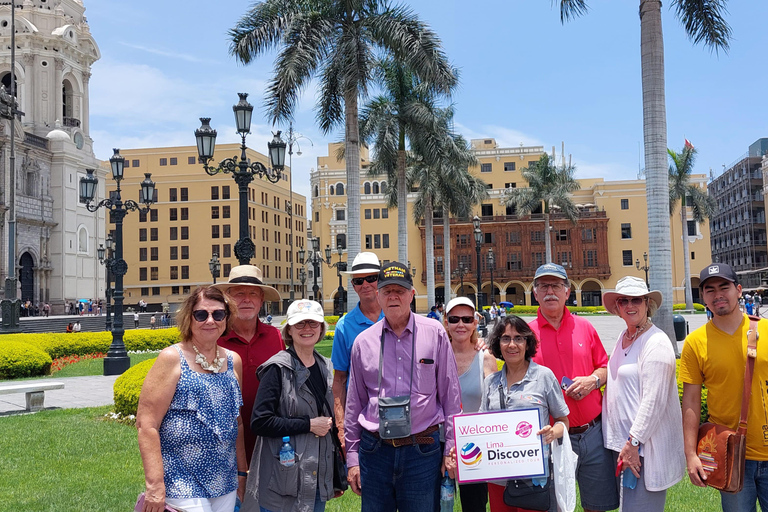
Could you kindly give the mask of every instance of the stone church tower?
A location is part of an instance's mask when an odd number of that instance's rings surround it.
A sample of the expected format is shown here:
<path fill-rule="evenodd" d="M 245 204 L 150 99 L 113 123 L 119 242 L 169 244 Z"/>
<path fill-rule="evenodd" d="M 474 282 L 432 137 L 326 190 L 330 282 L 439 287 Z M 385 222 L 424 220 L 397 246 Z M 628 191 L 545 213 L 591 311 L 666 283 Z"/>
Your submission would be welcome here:
<path fill-rule="evenodd" d="M 18 107 L 24 114 L 15 124 L 15 188 L 11 191 L 10 160 L 10 120 L 0 120 L 0 283 L 5 281 L 9 268 L 9 205 L 15 203 L 16 230 L 15 273 L 19 281 L 18 298 L 40 303 L 49 302 L 54 313 L 64 313 L 64 302 L 104 297 L 104 268 L 98 261 L 96 250 L 105 237 L 105 210 L 90 213 L 79 201 L 78 181 L 87 168 L 95 168 L 99 177 L 97 200 L 104 198 L 107 172 L 95 157 L 89 131 L 89 82 L 92 64 L 100 58 L 100 52 L 91 34 L 84 14 L 85 8 L 81 0 L 15 0 L 16 55 L 15 68 Z M 10 91 L 11 79 L 11 6 L 4 2 L 0 7 L 0 81 Z"/>

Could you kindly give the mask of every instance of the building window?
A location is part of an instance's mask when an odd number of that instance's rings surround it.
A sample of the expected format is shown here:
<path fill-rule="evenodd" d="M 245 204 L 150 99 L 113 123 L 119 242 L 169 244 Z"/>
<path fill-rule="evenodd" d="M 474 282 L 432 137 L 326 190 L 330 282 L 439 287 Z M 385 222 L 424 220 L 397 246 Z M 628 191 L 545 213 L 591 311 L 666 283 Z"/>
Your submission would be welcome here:
<path fill-rule="evenodd" d="M 159 279 L 159 271 L 158 267 L 151 267 L 150 270 L 150 279 L 154 281 Z"/>
<path fill-rule="evenodd" d="M 365 248 L 367 249 L 371 249 L 372 247 L 372 236 L 370 235 L 365 235 Z"/>
<path fill-rule="evenodd" d="M 139 222 L 147 222 L 147 215 L 145 211 L 140 211 L 139 214 Z"/>
<path fill-rule="evenodd" d="M 171 227 L 170 230 L 170 240 L 177 240 L 178 238 L 178 228 L 176 227 Z"/>
<path fill-rule="evenodd" d="M 375 219 L 379 219 L 380 217 L 380 209 L 376 208 L 377 209 L 373 209 L 373 218 Z"/>
<path fill-rule="evenodd" d="M 150 260 L 153 261 L 158 261 L 159 259 L 159 248 L 157 247 L 154 247 L 150 248 Z"/>
<path fill-rule="evenodd" d="M 189 239 L 189 229 L 187 226 L 183 226 L 182 228 L 181 226 L 181 238 L 182 240 L 186 240 Z"/>
<path fill-rule="evenodd" d="M 182 287 L 182 289 L 184 294 L 190 294 L 191 288 L 189 285 L 186 285 Z"/>
<path fill-rule="evenodd" d="M 516 167 L 516 163 L 514 162 L 504 162 L 504 171 L 507 172 L 511 171 L 515 171 Z"/>
<path fill-rule="evenodd" d="M 365 182 L 364 185 L 364 194 L 367 194 L 365 195 L 371 194 L 371 185 L 369 182 Z"/>
<path fill-rule="evenodd" d="M 584 267 L 598 267 L 597 256 L 597 250 L 583 250 Z"/>
<path fill-rule="evenodd" d="M 139 268 L 139 280 L 142 281 L 146 281 L 147 279 L 147 269 L 146 267 L 143 267 Z"/>
<path fill-rule="evenodd" d="M 231 226 L 230 224 L 226 224 L 224 225 L 223 226 L 223 238 L 230 238 L 231 236 Z"/>
<path fill-rule="evenodd" d="M 220 230 L 219 225 L 213 225 L 211 226 L 212 232 L 212 238 L 219 238 L 220 236 Z"/>
<path fill-rule="evenodd" d="M 179 286 L 172 286 L 171 289 L 171 294 L 174 295 L 178 295 L 180 290 Z"/>
<path fill-rule="evenodd" d="M 485 163 L 481 164 L 481 172 L 484 173 L 488 173 L 492 172 L 492 164 L 488 163 Z"/>
<path fill-rule="evenodd" d="M 389 234 L 383 234 L 382 237 L 382 245 L 384 249 L 390 248 L 389 247 Z"/>
<path fill-rule="evenodd" d="M 227 258 L 231 257 L 232 256 L 231 249 L 231 244 L 224 244 L 223 247 L 223 253 L 222 257 Z"/>
<path fill-rule="evenodd" d="M 162 166 L 167 166 L 167 158 L 160 158 L 159 165 Z"/>
<path fill-rule="evenodd" d="M 344 185 L 340 183 L 337 183 L 335 191 L 337 196 L 342 195 L 344 195 Z"/>
<path fill-rule="evenodd" d="M 188 156 L 188 165 L 194 165 L 196 160 L 194 156 L 190 156 L 189 158 Z"/>
<path fill-rule="evenodd" d="M 537 165 L 537 161 L 528 161 L 527 166 L 529 169 L 533 168 Z"/>
<path fill-rule="evenodd" d="M 540 243 L 544 241 L 544 232 L 540 230 L 535 230 L 530 232 L 531 238 L 531 242 L 538 243 Z"/>
<path fill-rule="evenodd" d="M 147 230 L 146 228 L 143 228 L 139 229 L 139 241 L 147 241 Z"/>
<path fill-rule="evenodd" d="M 189 279 L 189 266 L 185 266 L 187 265 L 181 267 L 181 278 L 184 279 Z"/>
<path fill-rule="evenodd" d="M 212 206 L 211 209 L 211 219 L 218 219 L 219 217 L 219 207 L 217 206 Z"/>
<path fill-rule="evenodd" d="M 557 260 L 560 265 L 566 268 L 572 267 L 572 259 L 571 252 L 558 252 L 557 255 Z"/>
<path fill-rule="evenodd" d="M 169 201 L 173 202 L 177 201 L 177 188 L 170 188 L 169 191 Z"/>
<path fill-rule="evenodd" d="M 584 228 L 586 229 L 582 229 L 582 241 L 589 242 L 597 241 L 596 240 L 596 228 Z"/>
<path fill-rule="evenodd" d="M 170 160 L 170 165 L 177 165 L 178 162 L 176 157 L 171 157 Z"/>
<path fill-rule="evenodd" d="M 697 235 L 696 222 L 695 220 L 688 220 L 687 223 L 687 231 L 688 236 L 695 236 Z"/>
<path fill-rule="evenodd" d="M 622 255 L 623 265 L 626 266 L 632 266 L 633 264 L 632 250 L 624 250 L 622 251 Z"/>
<path fill-rule="evenodd" d="M 381 211 L 381 218 L 383 219 L 387 219 L 388 217 L 388 209 L 386 208 L 382 208 Z"/>
<path fill-rule="evenodd" d="M 488 216 L 493 216 L 493 205 L 491 204 L 482 204 L 481 207 L 481 216 L 485 217 Z"/>
<path fill-rule="evenodd" d="M 222 267 L 222 277 L 224 278 L 228 278 L 231 270 L 231 264 L 228 263 L 224 263 Z"/>
<path fill-rule="evenodd" d="M 169 211 L 169 215 L 170 221 L 174 221 L 178 220 L 178 216 L 177 215 L 178 213 L 177 208 L 170 208 Z"/>
<path fill-rule="evenodd" d="M 632 238 L 631 231 L 631 224 L 629 223 L 622 223 L 621 226 L 621 238 L 624 239 L 630 239 Z"/>
<path fill-rule="evenodd" d="M 339 221 L 344 221 L 345 219 L 345 210 L 341 209 L 337 210 L 336 211 L 336 220 Z"/>
<path fill-rule="evenodd" d="M 695 252 L 691 252 L 690 260 L 691 258 L 691 260 L 695 260 Z"/>
<path fill-rule="evenodd" d="M 178 278 L 178 266 L 171 266 L 170 269 L 170 279 L 173 280 L 177 280 Z"/>
<path fill-rule="evenodd" d="M 627 199 L 621 199 L 621 209 L 624 210 L 628 210 L 629 208 L 629 200 Z"/>
<path fill-rule="evenodd" d="M 371 219 L 371 209 L 365 209 L 364 212 L 364 218 L 367 219 Z"/>
<path fill-rule="evenodd" d="M 230 186 L 226 185 L 228 186 L 222 186 L 222 199 L 230 199 Z"/>
<path fill-rule="evenodd" d="M 189 218 L 189 209 L 185 207 L 183 208 L 181 208 L 181 220 L 188 220 Z"/>
<path fill-rule="evenodd" d="M 230 206 L 227 205 L 222 207 L 222 217 L 226 219 L 226 218 L 230 218 Z M 254 215 L 254 219 L 252 220 L 255 220 L 255 212 Z"/>
<path fill-rule="evenodd" d="M 178 247 L 176 246 L 171 246 L 170 249 L 170 260 L 177 260 L 178 258 Z"/>
<path fill-rule="evenodd" d="M 150 221 L 153 222 L 157 222 L 159 218 L 158 211 L 157 209 L 152 209 L 154 210 L 150 210 Z"/>
<path fill-rule="evenodd" d="M 160 294 L 160 287 L 152 287 L 152 295 L 155 296 L 159 296 Z"/>
<path fill-rule="evenodd" d="M 145 248 L 140 248 L 139 251 L 139 261 L 147 261 L 147 249 Z"/>
<path fill-rule="evenodd" d="M 132 162 L 131 167 L 139 167 L 140 165 L 140 160 L 136 159 L 135 158 Z"/>
<path fill-rule="evenodd" d="M 543 265 L 545 260 L 544 253 L 540 252 L 536 252 L 532 254 L 534 266 L 537 267 Z"/>
<path fill-rule="evenodd" d="M 189 246 L 182 246 L 181 249 L 181 259 L 189 259 Z"/>
<path fill-rule="evenodd" d="M 342 249 L 346 249 L 347 247 L 346 234 L 337 234 L 336 237 L 336 246 L 338 249 L 339 245 Z"/>
<path fill-rule="evenodd" d="M 188 189 L 184 187 L 180 189 L 181 195 L 181 201 L 187 201 L 189 200 L 189 196 Z"/>
<path fill-rule="evenodd" d="M 211 200 L 218 200 L 219 198 L 219 187 L 217 186 L 212 186 L 211 189 Z"/>
<path fill-rule="evenodd" d="M 141 290 L 141 295 L 144 296 L 148 296 L 149 294 L 149 287 L 142 287 Z M 128 162 L 129 161 L 126 161 L 126 165 Z M 127 168 L 127 165 L 126 166 Z"/>
<path fill-rule="evenodd" d="M 153 241 L 158 241 L 158 228 L 151 228 L 150 231 L 150 240 Z"/>
<path fill-rule="evenodd" d="M 379 234 L 375 234 L 374 237 L 374 249 L 380 249 L 381 247 L 381 235 Z"/>
<path fill-rule="evenodd" d="M 568 230 L 566 229 L 561 229 L 556 231 L 556 240 L 559 241 L 567 241 L 568 239 Z"/>

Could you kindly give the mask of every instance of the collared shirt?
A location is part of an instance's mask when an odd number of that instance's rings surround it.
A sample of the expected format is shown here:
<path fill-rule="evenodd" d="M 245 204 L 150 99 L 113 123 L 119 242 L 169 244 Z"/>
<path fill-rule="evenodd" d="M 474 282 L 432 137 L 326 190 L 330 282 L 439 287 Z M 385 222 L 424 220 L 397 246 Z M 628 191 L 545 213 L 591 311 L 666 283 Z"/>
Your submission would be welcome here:
<path fill-rule="evenodd" d="M 255 436 L 249 427 L 253 408 L 259 384 L 259 380 L 256 374 L 257 368 L 273 356 L 285 348 L 280 332 L 275 327 L 267 325 L 258 320 L 255 334 L 251 340 L 246 340 L 233 331 L 226 332 L 218 341 L 219 346 L 236 352 L 242 358 L 242 393 L 243 403 L 241 411 L 244 427 L 244 435 L 247 461 L 249 465 L 255 443 Z"/>
<path fill-rule="evenodd" d="M 379 428 L 378 405 L 378 396 L 394 397 L 408 394 L 410 388 L 411 433 L 416 434 L 433 425 L 445 423 L 445 456 L 454 445 L 452 416 L 461 412 L 460 393 L 456 361 L 446 332 L 439 323 L 411 313 L 407 327 L 398 339 L 385 318 L 359 335 L 352 348 L 351 357 L 351 369 L 345 415 L 345 435 L 348 467 L 358 466 L 358 448 L 362 429 L 377 433 Z M 380 391 L 378 384 L 381 347 L 380 341 L 384 331 L 384 349 Z M 415 362 L 413 370 L 413 382 L 411 387 L 412 344 L 414 324 L 416 333 L 413 358 Z"/>
<path fill-rule="evenodd" d="M 595 329 L 586 319 L 571 315 L 570 311 L 564 307 L 564 312 L 559 329 L 555 329 L 544 317 L 539 309 L 537 316 L 529 325 L 539 340 L 538 350 L 532 360 L 541 365 L 550 368 L 560 383 L 564 375 L 571 378 L 591 375 L 596 369 L 606 367 L 608 362 L 608 357 Z M 570 427 L 581 426 L 595 419 L 602 411 L 602 396 L 599 389 L 595 389 L 581 400 L 575 400 L 565 395 L 566 403 L 570 411 L 568 418 Z"/>
<path fill-rule="evenodd" d="M 331 360 L 333 365 L 334 371 L 340 371 L 349 372 L 350 364 L 350 355 L 354 341 L 360 333 L 372 326 L 376 323 L 372 321 L 362 313 L 359 302 L 358 305 L 350 312 L 339 319 L 335 327 Z M 379 316 L 378 321 L 385 317 L 382 311 Z"/>

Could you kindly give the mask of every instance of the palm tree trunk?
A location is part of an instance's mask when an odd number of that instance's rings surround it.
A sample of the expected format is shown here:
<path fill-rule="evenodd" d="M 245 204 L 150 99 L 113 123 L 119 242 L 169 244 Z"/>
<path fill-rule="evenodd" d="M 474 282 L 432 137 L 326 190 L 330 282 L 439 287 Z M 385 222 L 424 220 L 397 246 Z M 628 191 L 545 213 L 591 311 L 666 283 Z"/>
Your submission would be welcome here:
<path fill-rule="evenodd" d="M 687 232 L 687 217 L 685 197 L 683 197 L 681 201 L 681 215 L 683 242 L 684 271 L 685 287 L 684 285 L 686 310 L 691 311 L 693 310 L 693 303 L 691 285 L 690 262 L 689 242 Z"/>
<path fill-rule="evenodd" d="M 547 212 L 544 213 L 545 229 L 544 237 L 545 239 L 545 259 L 546 263 L 552 263 L 552 257 L 551 250 L 552 252 L 550 221 L 550 214 Z"/>
<path fill-rule="evenodd" d="M 444 255 L 443 259 L 444 279 L 444 302 L 447 304 L 450 300 L 452 295 L 451 282 L 451 243 L 449 210 L 447 206 L 443 206 L 443 241 Z"/>
<path fill-rule="evenodd" d="M 667 131 L 666 120 L 663 35 L 661 21 L 661 2 L 657 0 L 640 0 L 641 33 L 641 51 L 644 147 L 646 170 L 646 186 L 649 232 L 649 251 L 650 281 L 651 289 L 660 290 L 664 299 L 664 304 L 654 317 L 654 323 L 666 332 L 672 342 L 675 353 L 679 354 L 675 337 L 672 320 L 673 295 L 671 273 L 671 251 L 669 205 L 669 193 L 667 159 Z"/>
<path fill-rule="evenodd" d="M 405 264 L 408 260 L 408 240 L 407 231 L 408 203 L 406 177 L 406 156 L 404 134 L 404 130 L 401 129 L 401 145 L 398 150 L 397 163 L 397 180 L 398 222 L 398 261 Z"/>
<path fill-rule="evenodd" d="M 426 267 L 427 287 L 427 294 L 428 302 L 427 308 L 428 312 L 435 303 L 435 286 L 434 263 L 434 233 L 433 210 L 432 197 L 428 196 L 425 202 L 425 209 L 424 213 L 425 221 Z"/>
<path fill-rule="evenodd" d="M 360 201 L 360 171 L 358 105 L 357 88 L 351 87 L 345 92 L 345 144 L 347 188 L 347 261 L 350 268 L 354 259 L 361 250 Z M 359 299 L 351 284 L 351 278 L 348 276 L 347 283 L 348 296 L 347 303 L 347 309 L 354 308 L 357 304 Z M 313 234 L 320 232 L 318 226 Z"/>

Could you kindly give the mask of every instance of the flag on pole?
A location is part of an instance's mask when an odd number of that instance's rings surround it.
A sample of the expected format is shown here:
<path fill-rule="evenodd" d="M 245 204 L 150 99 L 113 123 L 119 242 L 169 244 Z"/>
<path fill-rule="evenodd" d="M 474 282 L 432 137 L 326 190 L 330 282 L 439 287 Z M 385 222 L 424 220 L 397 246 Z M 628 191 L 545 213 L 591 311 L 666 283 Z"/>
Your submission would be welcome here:
<path fill-rule="evenodd" d="M 692 149 L 694 149 L 694 147 L 692 143 L 686 138 L 685 139 L 685 147 Z"/>

